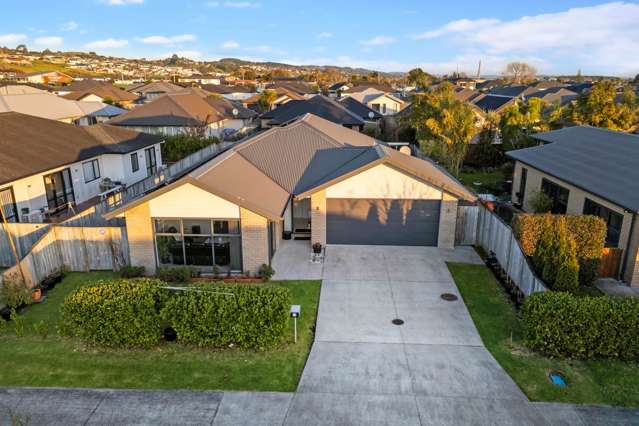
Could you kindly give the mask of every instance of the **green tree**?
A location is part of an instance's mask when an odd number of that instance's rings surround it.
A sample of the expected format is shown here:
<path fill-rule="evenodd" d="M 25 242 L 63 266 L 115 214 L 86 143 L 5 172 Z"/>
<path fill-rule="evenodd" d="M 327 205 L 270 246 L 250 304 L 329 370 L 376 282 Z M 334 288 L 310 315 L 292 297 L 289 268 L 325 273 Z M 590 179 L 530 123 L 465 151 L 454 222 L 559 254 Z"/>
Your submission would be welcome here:
<path fill-rule="evenodd" d="M 469 144 L 476 132 L 475 115 L 470 105 L 456 99 L 452 84 L 446 83 L 423 95 L 416 97 L 412 109 L 410 121 L 417 132 L 417 138 L 423 151 L 428 154 L 441 158 L 446 164 L 450 172 L 458 176 L 464 158 L 468 149 Z"/>
<path fill-rule="evenodd" d="M 408 72 L 406 78 L 409 83 L 414 85 L 418 88 L 423 90 L 426 88 L 434 81 L 435 77 L 425 72 L 420 68 L 414 68 Z"/>
<path fill-rule="evenodd" d="M 547 130 L 548 126 L 544 119 L 543 113 L 545 104 L 540 98 L 532 98 L 525 102 L 517 102 L 507 108 L 502 115 L 500 126 L 503 142 L 507 148 L 516 149 L 524 148 L 532 143 L 529 134 Z"/>
<path fill-rule="evenodd" d="M 637 125 L 637 110 L 636 101 L 630 102 L 632 98 L 631 94 L 622 95 L 622 102 L 616 102 L 617 93 L 615 83 L 609 80 L 605 80 L 594 84 L 591 90 L 586 94 L 580 95 L 572 112 L 572 120 L 578 124 L 583 124 L 615 130 L 622 131 L 626 131 L 630 130 Z"/>
<path fill-rule="evenodd" d="M 634 84 L 639 84 L 639 74 L 637 74 L 634 78 L 632 82 Z"/>
<path fill-rule="evenodd" d="M 274 90 L 266 89 L 260 95 L 258 100 L 258 104 L 263 112 L 270 111 L 273 105 L 277 98 L 277 94 Z"/>

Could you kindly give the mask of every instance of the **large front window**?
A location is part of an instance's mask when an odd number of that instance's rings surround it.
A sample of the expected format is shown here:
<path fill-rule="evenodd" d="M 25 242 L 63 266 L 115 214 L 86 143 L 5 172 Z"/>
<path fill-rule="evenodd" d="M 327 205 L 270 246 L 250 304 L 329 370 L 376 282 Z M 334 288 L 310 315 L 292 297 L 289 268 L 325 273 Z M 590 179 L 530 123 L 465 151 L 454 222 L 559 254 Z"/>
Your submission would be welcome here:
<path fill-rule="evenodd" d="M 145 158 L 146 162 L 147 176 L 152 176 L 157 170 L 157 164 L 155 148 L 153 147 L 145 149 Z"/>
<path fill-rule="evenodd" d="M 541 188 L 542 192 L 549 196 L 552 200 L 551 213 L 556 214 L 566 214 L 569 194 L 569 190 L 558 185 L 546 179 L 542 179 L 542 183 Z"/>
<path fill-rule="evenodd" d="M 592 215 L 600 217 L 606 222 L 607 228 L 606 247 L 610 247 L 617 248 L 619 243 L 620 236 L 623 223 L 623 215 L 618 213 L 587 198 L 586 197 L 584 205 L 583 214 L 588 215 Z"/>
<path fill-rule="evenodd" d="M 163 266 L 172 265 L 188 265 L 198 267 L 206 271 L 212 270 L 215 265 L 222 271 L 242 271 L 241 246 L 241 236 L 239 219 L 154 219 L 158 263 Z"/>

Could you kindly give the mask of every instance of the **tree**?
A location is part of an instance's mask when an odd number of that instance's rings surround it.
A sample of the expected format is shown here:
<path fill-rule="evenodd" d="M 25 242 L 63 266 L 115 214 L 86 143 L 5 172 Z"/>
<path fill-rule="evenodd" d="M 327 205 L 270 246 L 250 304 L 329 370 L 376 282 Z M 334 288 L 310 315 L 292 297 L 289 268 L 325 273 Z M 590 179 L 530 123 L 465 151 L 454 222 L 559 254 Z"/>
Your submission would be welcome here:
<path fill-rule="evenodd" d="M 259 97 L 258 104 L 261 110 L 265 112 L 271 110 L 273 104 L 277 98 L 277 93 L 273 90 L 267 89 L 261 92 Z"/>
<path fill-rule="evenodd" d="M 15 48 L 16 52 L 24 53 L 28 53 L 28 49 L 26 45 L 24 44 L 20 44 Z"/>
<path fill-rule="evenodd" d="M 409 71 L 406 78 L 409 83 L 414 85 L 418 88 L 423 90 L 429 86 L 434 80 L 434 76 L 431 75 L 425 72 L 420 68 L 416 68 Z"/>
<path fill-rule="evenodd" d="M 626 131 L 630 130 L 637 125 L 637 112 L 636 97 L 625 90 L 621 98 L 621 102 L 616 102 L 617 95 L 615 83 L 609 80 L 596 82 L 588 93 L 580 95 L 572 112 L 572 120 L 578 124 L 583 124 L 615 130 L 622 131 Z"/>
<path fill-rule="evenodd" d="M 526 63 L 522 62 L 512 62 L 507 65 L 505 70 L 503 74 L 505 78 L 516 84 L 524 84 L 531 81 L 536 77 L 537 71 L 535 67 Z"/>
<path fill-rule="evenodd" d="M 450 83 L 446 83 L 423 95 L 416 97 L 412 109 L 410 120 L 411 124 L 416 130 L 421 149 L 425 152 L 440 158 L 446 163 L 450 172 L 458 176 L 464 158 L 468 149 L 469 144 L 476 132 L 475 115 L 470 105 L 456 99 L 454 89 Z"/>
<path fill-rule="evenodd" d="M 637 74 L 634 78 L 632 82 L 632 83 L 636 85 L 639 84 L 639 74 Z"/>

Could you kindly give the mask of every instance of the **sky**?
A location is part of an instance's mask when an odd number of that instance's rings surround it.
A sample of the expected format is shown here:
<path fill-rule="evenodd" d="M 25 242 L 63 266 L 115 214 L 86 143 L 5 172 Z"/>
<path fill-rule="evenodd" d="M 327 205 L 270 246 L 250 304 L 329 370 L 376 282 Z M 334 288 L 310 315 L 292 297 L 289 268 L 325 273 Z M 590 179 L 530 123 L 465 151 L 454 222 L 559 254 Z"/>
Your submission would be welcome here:
<path fill-rule="evenodd" d="M 68 0 L 61 2 L 23 0 L 19 2 L 4 0 L 1 7 L 0 46 L 14 47 L 22 42 L 32 49 L 95 51 L 100 54 L 127 57 L 163 58 L 175 54 L 197 60 L 211 60 L 226 57 L 300 64 L 351 66 L 387 71 L 405 71 L 418 66 L 431 73 L 444 74 L 459 71 L 474 75 L 481 59 L 483 74 L 499 74 L 510 61 L 525 61 L 535 66 L 541 74 L 576 74 L 633 76 L 639 72 L 639 3 L 559 0 L 497 1 L 458 0 L 453 2 L 408 0 L 380 1 L 339 0 L 304 1 L 272 0 L 238 1 L 179 0 Z"/>

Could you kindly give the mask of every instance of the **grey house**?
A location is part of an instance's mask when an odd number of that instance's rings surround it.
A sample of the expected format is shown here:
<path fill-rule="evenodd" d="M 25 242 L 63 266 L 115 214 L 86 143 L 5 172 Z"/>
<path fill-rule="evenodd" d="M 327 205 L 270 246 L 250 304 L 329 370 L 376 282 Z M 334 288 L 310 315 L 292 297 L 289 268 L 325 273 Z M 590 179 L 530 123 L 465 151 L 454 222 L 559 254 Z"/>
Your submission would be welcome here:
<path fill-rule="evenodd" d="M 606 246 L 623 250 L 618 274 L 621 279 L 634 286 L 639 286 L 639 223 L 636 223 L 639 212 L 639 168 L 636 163 L 639 158 L 639 136 L 586 126 L 579 126 L 533 135 L 542 145 L 510 152 L 506 155 L 515 161 L 512 196 L 512 201 L 526 211 L 531 211 L 531 199 L 536 191 L 542 191 L 553 199 L 552 212 L 558 214 L 590 214 L 602 217 L 608 225 Z"/>

